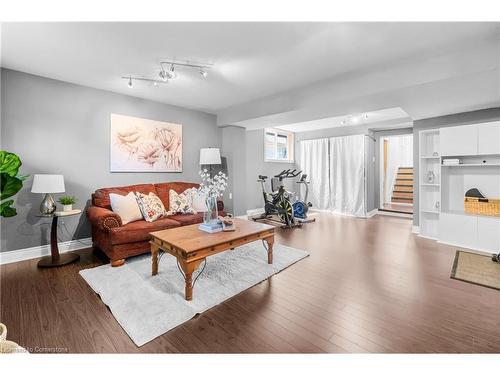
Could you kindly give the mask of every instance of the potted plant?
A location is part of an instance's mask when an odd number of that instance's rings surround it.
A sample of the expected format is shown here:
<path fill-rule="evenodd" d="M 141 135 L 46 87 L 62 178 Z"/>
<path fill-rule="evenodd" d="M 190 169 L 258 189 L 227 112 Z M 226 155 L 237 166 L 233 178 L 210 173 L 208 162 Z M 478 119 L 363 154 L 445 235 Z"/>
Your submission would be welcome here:
<path fill-rule="evenodd" d="M 76 199 L 74 196 L 61 196 L 58 201 L 63 205 L 63 211 L 68 212 L 66 211 L 71 211 L 73 208 L 73 204 L 75 204 L 77 200 Z"/>
<path fill-rule="evenodd" d="M 22 163 L 19 157 L 15 154 L 4 150 L 0 150 L 0 175 L 1 179 L 0 188 L 0 216 L 5 217 L 11 217 L 17 214 L 16 208 L 11 206 L 14 204 L 14 199 L 6 199 L 12 197 L 19 192 L 19 191 L 23 186 L 23 181 L 28 177 L 17 174 Z"/>

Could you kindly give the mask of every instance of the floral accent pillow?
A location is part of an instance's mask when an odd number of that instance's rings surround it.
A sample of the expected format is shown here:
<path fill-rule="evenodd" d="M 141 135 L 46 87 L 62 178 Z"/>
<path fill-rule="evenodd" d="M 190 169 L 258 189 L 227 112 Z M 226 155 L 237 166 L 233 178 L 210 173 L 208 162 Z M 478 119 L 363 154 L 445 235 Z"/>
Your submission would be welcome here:
<path fill-rule="evenodd" d="M 182 214 L 194 214 L 197 212 L 192 208 L 193 195 L 197 192 L 197 188 L 190 188 L 179 194 L 175 191 L 171 189 L 169 192 L 169 214 L 181 213 Z"/>
<path fill-rule="evenodd" d="M 155 221 L 163 216 L 167 213 L 163 204 L 159 197 L 155 193 L 151 192 L 147 195 L 137 192 L 135 192 L 136 199 L 141 212 L 143 216 L 146 221 L 151 222 Z"/>

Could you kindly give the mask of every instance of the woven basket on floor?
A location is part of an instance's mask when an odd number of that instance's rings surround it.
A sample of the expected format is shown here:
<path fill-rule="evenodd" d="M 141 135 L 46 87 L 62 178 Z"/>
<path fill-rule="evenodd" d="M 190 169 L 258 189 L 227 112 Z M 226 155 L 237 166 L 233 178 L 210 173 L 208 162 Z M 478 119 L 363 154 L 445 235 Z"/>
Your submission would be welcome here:
<path fill-rule="evenodd" d="M 486 199 L 469 197 L 465 197 L 464 206 L 465 204 L 465 212 L 470 214 L 490 216 L 500 216 L 500 199 Z"/>

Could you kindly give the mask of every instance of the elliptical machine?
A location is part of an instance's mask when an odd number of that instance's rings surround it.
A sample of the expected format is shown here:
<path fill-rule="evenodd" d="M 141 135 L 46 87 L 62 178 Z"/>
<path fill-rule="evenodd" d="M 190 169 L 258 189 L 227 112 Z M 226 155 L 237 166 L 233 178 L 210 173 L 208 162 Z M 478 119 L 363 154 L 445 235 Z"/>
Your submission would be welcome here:
<path fill-rule="evenodd" d="M 307 179 L 307 174 L 302 174 L 300 180 L 296 183 L 305 185 L 305 194 L 303 202 L 299 199 L 292 204 L 293 208 L 294 216 L 295 218 L 303 223 L 315 222 L 315 218 L 309 219 L 307 217 L 307 213 L 310 207 L 312 207 L 312 203 L 307 201 L 308 196 L 309 184 L 310 183 Z M 300 189 L 298 195 L 300 198 Z"/>
<path fill-rule="evenodd" d="M 268 177 L 260 174 L 257 181 L 261 183 L 264 202 L 264 213 L 258 217 L 251 218 L 255 221 L 260 220 L 275 221 L 284 224 L 282 228 L 291 228 L 303 225 L 302 223 L 294 219 L 294 209 L 291 201 L 292 195 L 285 188 L 283 182 L 284 178 L 296 178 L 302 171 L 296 172 L 296 168 L 292 171 L 289 169 L 281 172 L 277 175 L 275 175 L 272 182 L 278 181 L 277 190 L 270 193 L 266 192 L 265 184 Z M 273 217 L 278 216 L 278 221 Z M 272 190 L 274 190 L 274 186 L 272 186 Z"/>

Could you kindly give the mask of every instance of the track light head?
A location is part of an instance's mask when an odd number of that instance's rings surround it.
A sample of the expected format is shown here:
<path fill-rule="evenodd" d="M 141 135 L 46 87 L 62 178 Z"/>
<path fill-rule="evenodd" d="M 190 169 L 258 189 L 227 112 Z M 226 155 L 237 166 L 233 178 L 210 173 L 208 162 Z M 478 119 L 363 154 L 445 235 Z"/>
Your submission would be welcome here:
<path fill-rule="evenodd" d="M 166 72 L 163 70 L 162 69 L 159 73 L 159 75 L 162 81 L 167 82 L 169 78 L 167 72 Z"/>
<path fill-rule="evenodd" d="M 206 70 L 200 69 L 200 73 L 203 78 L 207 78 L 208 74 L 208 72 Z"/>
<path fill-rule="evenodd" d="M 172 79 L 176 77 L 176 74 L 174 70 L 175 69 L 174 64 L 172 64 L 170 70 L 167 72 L 166 72 L 168 79 Z"/>
<path fill-rule="evenodd" d="M 130 76 L 129 79 L 128 84 L 127 84 L 129 88 L 132 88 L 133 86 L 132 78 Z"/>

